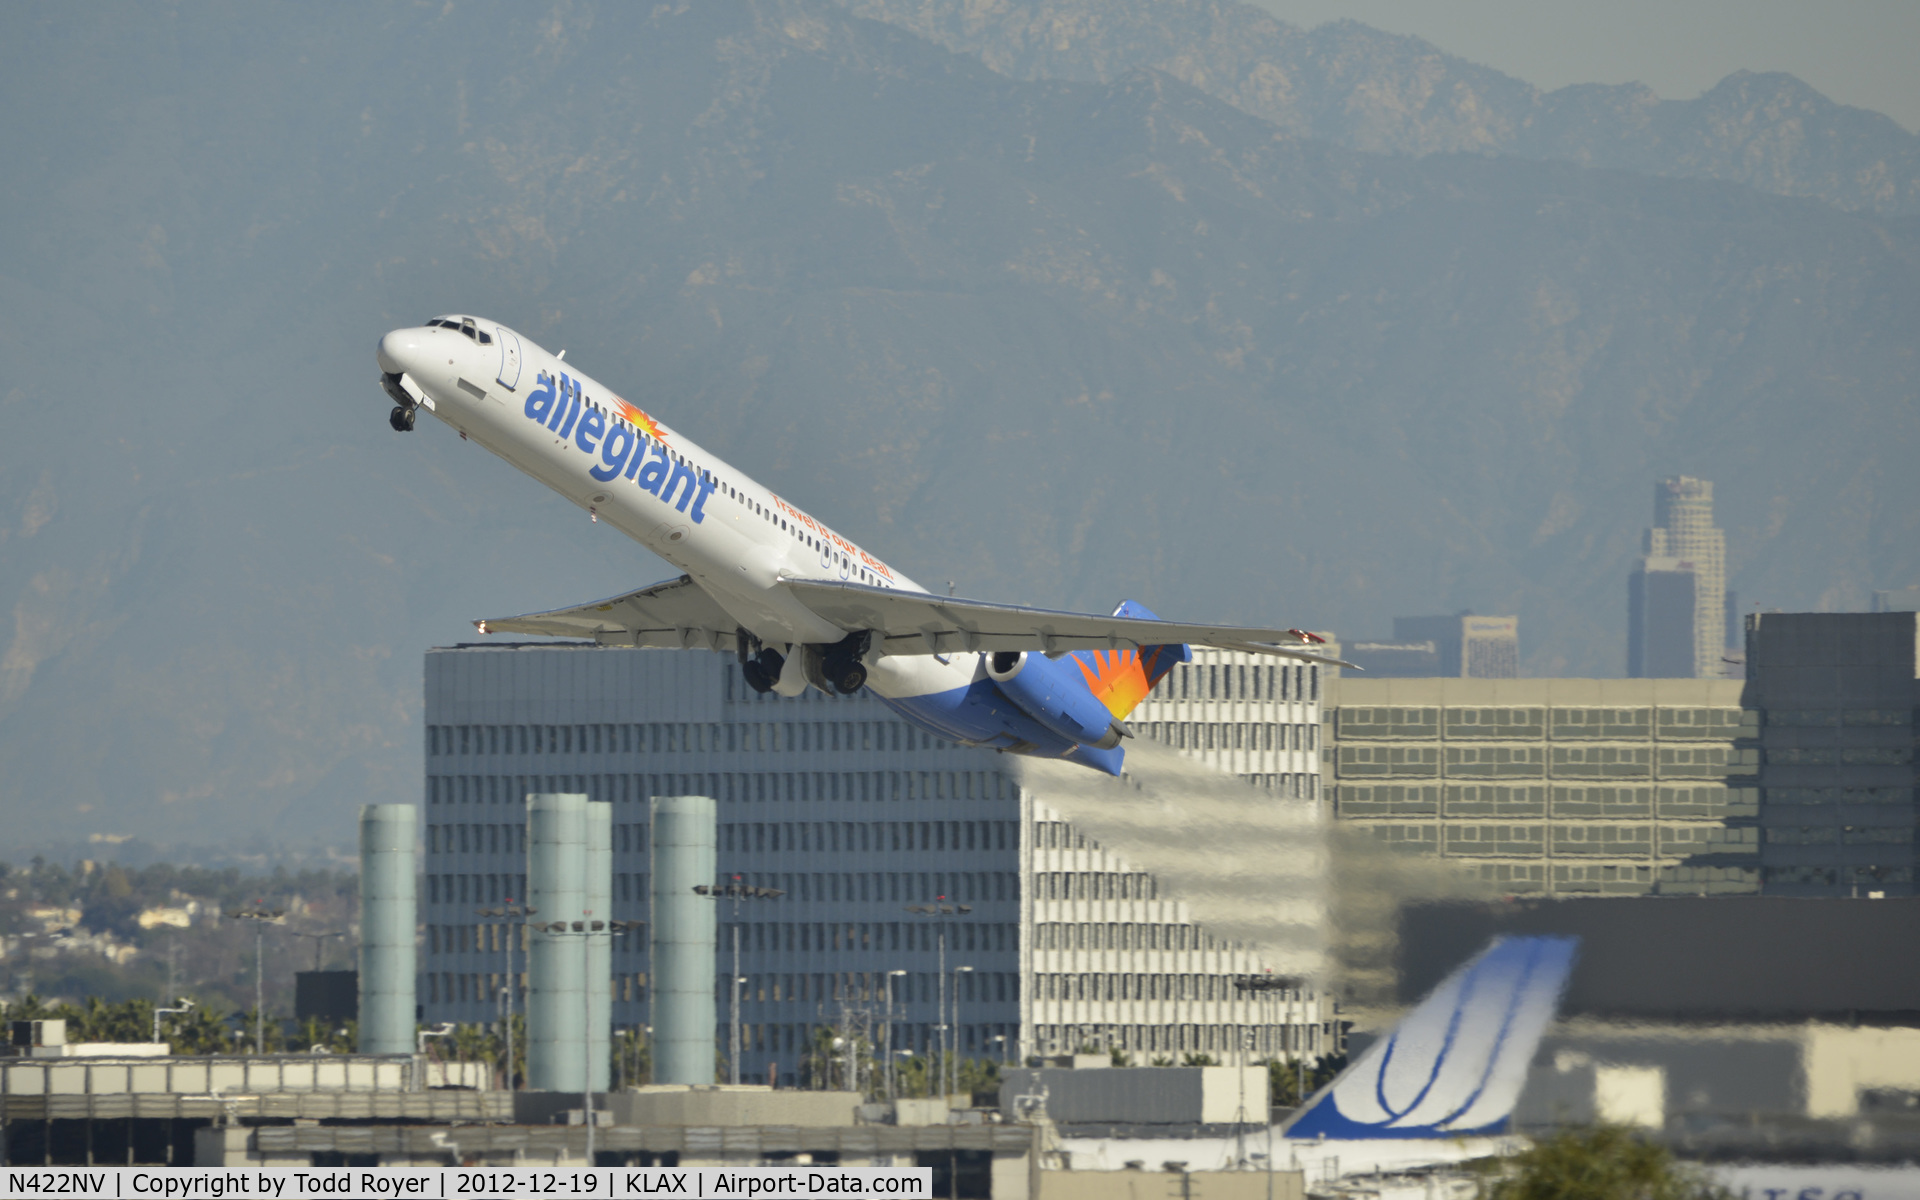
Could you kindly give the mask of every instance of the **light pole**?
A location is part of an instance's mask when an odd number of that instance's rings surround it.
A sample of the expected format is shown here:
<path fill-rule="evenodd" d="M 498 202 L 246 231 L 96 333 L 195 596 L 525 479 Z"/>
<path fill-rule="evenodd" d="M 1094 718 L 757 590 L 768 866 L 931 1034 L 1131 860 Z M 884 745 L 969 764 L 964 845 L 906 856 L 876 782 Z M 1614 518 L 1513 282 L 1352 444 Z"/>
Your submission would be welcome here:
<path fill-rule="evenodd" d="M 293 936 L 313 940 L 315 952 L 315 960 L 314 969 L 316 973 L 320 970 L 322 958 L 322 950 L 325 940 L 344 936 L 343 931 L 306 932 L 300 931 L 289 931 Z"/>
<path fill-rule="evenodd" d="M 943 920 L 939 924 L 937 969 L 938 989 L 938 1022 L 940 1054 L 947 1057 L 947 1004 L 946 995 L 947 975 L 945 966 L 946 934 L 947 921 Z M 907 912 L 940 918 L 971 914 L 971 905 L 945 903 L 947 897 L 939 896 L 935 904 L 906 906 Z M 943 1064 L 939 1071 L 943 1088 L 947 1072 Z"/>
<path fill-rule="evenodd" d="M 1244 1169 L 1250 1164 L 1247 1156 L 1245 1135 L 1248 1116 L 1246 1094 L 1246 1073 L 1255 1034 L 1252 1028 L 1243 1028 L 1241 1039 L 1241 1061 L 1236 1071 L 1238 1080 L 1239 1104 L 1236 1114 L 1236 1150 L 1235 1169 Z"/>
<path fill-rule="evenodd" d="M 161 1041 L 160 1032 L 161 1014 L 183 1014 L 188 1012 L 196 1005 L 192 999 L 180 998 L 178 1002 L 179 1007 L 158 1007 L 154 1010 L 152 1042 L 157 1044 Z"/>
<path fill-rule="evenodd" d="M 954 1029 L 953 1043 L 954 1049 L 951 1070 L 952 1088 L 949 1095 L 958 1094 L 960 1078 L 959 1059 L 962 1043 L 961 1027 L 958 1017 L 958 1007 L 960 1000 L 961 984 L 960 975 L 964 973 L 970 975 L 975 971 L 972 965 L 955 966 L 951 1007 Z"/>
<path fill-rule="evenodd" d="M 227 916 L 234 919 L 248 919 L 256 922 L 256 989 L 255 1054 L 264 1055 L 263 944 L 264 928 L 266 923 L 279 923 L 285 915 L 283 910 L 270 910 L 261 908 L 230 911 Z"/>
<path fill-rule="evenodd" d="M 596 986 L 591 974 L 591 955 L 583 952 L 583 1004 L 584 1016 L 583 1043 L 583 1121 L 585 1125 L 585 1164 L 589 1169 L 593 1168 L 595 1153 L 595 1125 L 592 1088 L 593 1048 L 592 999 Z M 575 935 L 583 938 L 583 949 L 590 949 L 591 939 L 595 934 L 606 933 L 610 938 L 641 927 L 643 922 L 583 920 L 570 922 L 557 922 L 533 926 L 551 935 Z"/>
<path fill-rule="evenodd" d="M 776 899 L 786 894 L 782 889 L 747 885 L 741 882 L 741 876 L 736 874 L 728 883 L 713 886 L 697 885 L 692 890 L 697 894 L 732 901 L 732 970 L 730 975 L 729 1066 L 730 1083 L 737 1087 L 740 1083 L 741 1032 L 740 1019 L 740 986 L 743 981 L 740 971 L 740 934 L 739 911 L 741 901 L 749 899 Z"/>
<path fill-rule="evenodd" d="M 503 939 L 505 946 L 505 1014 L 503 1023 L 504 1033 L 507 1091 L 515 1090 L 513 1018 L 516 983 L 513 968 L 514 919 L 519 918 L 524 926 L 524 918 L 537 914 L 538 910 L 529 906 L 523 907 L 512 905 L 512 898 L 508 896 L 508 905 L 501 909 L 474 909 L 477 915 L 508 918 L 501 927 L 507 931 Z"/>
<path fill-rule="evenodd" d="M 895 978 L 905 977 L 908 973 L 904 970 L 891 970 L 886 973 L 886 1018 L 887 1022 L 885 1044 L 886 1055 L 888 1100 L 897 1100 L 896 1079 L 892 1041 L 895 1013 L 893 983 Z"/>
<path fill-rule="evenodd" d="M 1297 977 L 1272 975 L 1269 970 L 1268 974 L 1238 977 L 1234 981 L 1235 988 L 1242 993 L 1270 997 L 1277 993 L 1287 1003 L 1282 1019 L 1280 1044 L 1277 1052 L 1284 1056 L 1289 1042 L 1292 1038 L 1293 996 L 1304 980 Z M 1299 1051 L 1299 1102 L 1304 1102 L 1305 1071 L 1304 1052 L 1302 1047 Z"/>

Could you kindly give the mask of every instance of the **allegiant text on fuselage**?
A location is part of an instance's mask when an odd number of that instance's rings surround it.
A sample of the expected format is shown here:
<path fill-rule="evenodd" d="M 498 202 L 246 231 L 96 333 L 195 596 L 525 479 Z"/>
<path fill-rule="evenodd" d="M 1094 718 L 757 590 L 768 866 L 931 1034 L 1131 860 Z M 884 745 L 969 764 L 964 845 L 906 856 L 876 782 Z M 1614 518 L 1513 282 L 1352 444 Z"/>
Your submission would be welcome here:
<path fill-rule="evenodd" d="M 563 372 L 556 376 L 542 372 L 524 404 L 524 415 L 591 456 L 597 454 L 601 464 L 588 469 L 592 478 L 603 483 L 624 477 L 689 516 L 695 525 L 705 521 L 704 504 L 716 487 L 714 479 L 673 455 L 663 440 L 638 431 L 620 417 L 609 414 L 587 397 L 579 383 Z"/>

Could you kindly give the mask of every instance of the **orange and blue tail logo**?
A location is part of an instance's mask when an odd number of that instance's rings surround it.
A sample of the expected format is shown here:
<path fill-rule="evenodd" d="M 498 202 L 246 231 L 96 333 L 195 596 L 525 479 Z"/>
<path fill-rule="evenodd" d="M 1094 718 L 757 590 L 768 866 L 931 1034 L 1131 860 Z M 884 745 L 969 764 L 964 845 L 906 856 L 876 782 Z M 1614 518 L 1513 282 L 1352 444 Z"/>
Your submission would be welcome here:
<path fill-rule="evenodd" d="M 1124 719 L 1177 663 L 1192 661 L 1192 650 L 1185 644 L 1152 645 L 1138 650 L 1089 650 L 1072 652 L 1070 656 L 1079 668 L 1091 692 L 1116 719 Z M 1157 615 L 1131 600 L 1122 602 L 1113 615 L 1157 621 Z"/>

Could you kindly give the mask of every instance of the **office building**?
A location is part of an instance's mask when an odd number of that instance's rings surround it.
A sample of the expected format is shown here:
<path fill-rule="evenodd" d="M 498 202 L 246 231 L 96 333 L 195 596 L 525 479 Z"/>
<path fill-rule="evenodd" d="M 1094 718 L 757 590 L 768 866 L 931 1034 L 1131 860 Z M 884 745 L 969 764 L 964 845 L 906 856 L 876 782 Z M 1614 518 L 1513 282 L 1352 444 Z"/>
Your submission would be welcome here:
<path fill-rule="evenodd" d="M 1456 677 L 1469 678 L 1515 678 L 1519 672 L 1518 618 L 1513 616 L 1479 616 L 1465 612 L 1448 616 L 1396 617 L 1391 639 L 1352 641 L 1342 656 L 1374 678 Z"/>
<path fill-rule="evenodd" d="M 1502 892 L 1548 894 L 1743 893 L 1757 889 L 1757 715 L 1743 708 L 1738 680 L 1375 680 L 1346 676 L 1333 680 L 1326 712 L 1330 786 L 1337 816 L 1404 853 L 1436 856 Z"/>
<path fill-rule="evenodd" d="M 1318 995 L 1299 987 L 1247 992 L 1236 985 L 1272 967 L 1272 960 L 1216 936 L 1191 918 L 1187 902 L 1161 891 L 1158 881 L 1129 862 L 1126 848 L 1100 845 L 1059 817 L 1046 796 L 1029 791 L 1031 963 L 1028 975 L 1037 985 L 1025 1011 L 1039 1053 L 1064 1053 L 1083 1045 L 1119 1048 L 1141 1065 L 1195 1051 L 1229 1064 L 1281 1054 L 1319 1055 L 1333 1048 Z M 1128 718 L 1138 732 L 1255 787 L 1298 813 L 1316 813 L 1323 803 L 1320 766 L 1321 668 L 1240 653 L 1196 649 L 1193 664 L 1175 668 Z M 1218 837 L 1219 874 L 1277 875 L 1287 867 L 1236 842 L 1238 827 Z M 1197 806 L 1184 810 L 1187 820 L 1205 820 Z"/>
<path fill-rule="evenodd" d="M 1748 616 L 1745 705 L 1764 710 L 1759 771 L 1762 886 L 1767 894 L 1787 896 L 1906 896 L 1914 894 L 1916 821 L 1915 708 L 1920 705 L 1918 613 L 1896 611 L 1875 613 L 1763 613 Z"/>
<path fill-rule="evenodd" d="M 1695 599 L 1698 582 L 1690 564 L 1674 558 L 1649 556 L 1641 560 L 1629 580 L 1629 639 L 1627 673 L 1629 678 L 1689 678 L 1695 676 Z"/>
<path fill-rule="evenodd" d="M 1395 617 L 1393 636 L 1396 643 L 1434 642 L 1438 657 L 1438 670 L 1434 673 L 1445 677 L 1507 679 L 1518 676 L 1518 618 L 1514 616 L 1480 616 L 1464 612 L 1450 616 Z"/>
<path fill-rule="evenodd" d="M 1682 476 L 1661 481 L 1655 488 L 1655 524 L 1645 532 L 1642 556 L 1629 580 L 1627 675 L 1634 678 L 1717 678 L 1725 675 L 1727 605 L 1724 536 L 1713 523 L 1711 482 Z"/>
<path fill-rule="evenodd" d="M 580 792 L 614 807 L 614 919 L 647 921 L 649 796 L 708 794 L 719 802 L 719 875 L 785 892 L 777 899 L 722 903 L 716 984 L 723 1023 L 732 1002 L 725 982 L 735 929 L 740 935 L 742 1078 L 798 1083 L 817 1030 L 863 1028 L 880 1050 L 937 1050 L 949 1024 L 964 1056 L 1019 1058 L 1095 1042 L 1151 1057 L 1204 1053 L 1229 1062 L 1267 1047 L 1327 1045 L 1318 995 L 1242 994 L 1234 980 L 1266 969 L 1258 952 L 1214 939 L 1119 846 L 1096 846 L 1021 787 L 1010 759 L 945 742 L 901 721 L 873 695 L 776 697 L 747 689 L 732 658 L 700 653 L 625 650 L 578 643 L 488 643 L 431 650 L 426 657 L 426 814 L 421 1002 L 424 1021 L 494 1021 L 510 974 L 523 1012 L 526 959 L 512 927 L 475 912 L 525 897 L 525 795 Z M 1280 804 L 1318 797 L 1319 682 L 1317 669 L 1205 650 L 1168 677 L 1131 718 L 1175 746 L 1242 776 Z M 641 932 L 615 941 L 611 1009 L 616 1027 L 647 1025 L 648 938 Z"/>
<path fill-rule="evenodd" d="M 1893 612 L 1911 612 L 1920 611 L 1920 585 L 1896 589 L 1877 590 L 1873 592 L 1871 611 L 1876 613 Z"/>
<path fill-rule="evenodd" d="M 1342 656 L 1372 678 L 1407 678 L 1430 677 L 1442 675 L 1439 645 L 1433 640 L 1405 642 L 1360 640 L 1348 643 Z"/>

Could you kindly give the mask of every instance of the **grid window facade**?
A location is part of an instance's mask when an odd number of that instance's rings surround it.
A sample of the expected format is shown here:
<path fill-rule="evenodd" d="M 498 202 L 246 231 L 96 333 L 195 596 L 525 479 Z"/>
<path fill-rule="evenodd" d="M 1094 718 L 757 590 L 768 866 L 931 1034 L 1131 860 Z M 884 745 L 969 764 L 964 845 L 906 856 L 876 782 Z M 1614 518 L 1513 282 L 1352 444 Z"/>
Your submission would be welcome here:
<path fill-rule="evenodd" d="M 576 792 L 612 806 L 614 918 L 641 923 L 642 931 L 614 940 L 610 992 L 616 1029 L 648 1025 L 649 798 L 663 795 L 708 794 L 718 801 L 718 875 L 786 893 L 721 911 L 714 981 L 726 1047 L 728 961 L 736 932 L 741 950 L 742 1080 L 799 1082 L 800 1064 L 822 1027 L 859 1029 L 877 1045 L 925 1053 L 940 1044 L 942 981 L 962 1056 L 1017 1059 L 1090 1041 L 1141 1048 L 1144 1062 L 1162 1047 L 1326 1046 L 1318 997 L 1245 999 L 1231 981 L 1262 968 L 1248 951 L 1216 944 L 1152 878 L 1039 809 L 998 754 L 949 743 L 900 720 L 874 696 L 779 698 L 749 690 L 729 656 L 564 644 L 497 644 L 438 649 L 427 654 L 420 1004 L 424 1021 L 495 1021 L 508 986 L 525 1012 L 525 930 L 473 911 L 526 899 L 526 795 Z M 1181 668 L 1133 717 L 1183 731 L 1190 753 L 1223 766 L 1282 801 L 1319 802 L 1320 679 L 1315 669 L 1222 655 Z M 957 911 L 933 918 L 907 909 L 943 902 Z"/>
<path fill-rule="evenodd" d="M 1362 827 L 1397 853 L 1427 854 L 1452 862 L 1465 873 L 1515 892 L 1630 895 L 1659 890 L 1745 892 L 1758 890 L 1758 714 L 1740 707 L 1740 685 L 1734 681 L 1371 680 L 1340 678 L 1328 711 L 1330 786 L 1338 818 Z M 1515 870 L 1514 858 L 1540 860 L 1540 870 Z"/>

